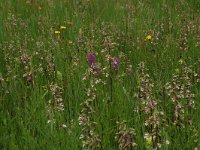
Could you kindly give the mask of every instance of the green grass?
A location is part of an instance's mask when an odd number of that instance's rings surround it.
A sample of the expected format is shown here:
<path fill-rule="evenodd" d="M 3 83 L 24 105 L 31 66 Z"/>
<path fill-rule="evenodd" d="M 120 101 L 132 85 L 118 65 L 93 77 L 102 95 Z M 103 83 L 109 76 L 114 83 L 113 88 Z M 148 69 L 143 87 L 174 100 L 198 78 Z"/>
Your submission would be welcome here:
<path fill-rule="evenodd" d="M 131 140 L 138 144 L 134 147 L 125 147 L 121 149 L 156 149 L 158 142 L 162 146 L 158 149 L 166 150 L 173 149 L 191 149 L 200 148 L 199 136 L 200 128 L 200 84 L 196 81 L 200 80 L 200 40 L 196 39 L 200 37 L 200 2 L 196 0 L 117 0 L 64 0 L 60 1 L 54 0 L 0 0 L 0 7 L 0 109 L 0 149 L 20 149 L 66 149 L 73 150 L 84 149 L 83 143 L 89 137 L 94 139 L 96 134 L 100 142 L 88 142 L 100 147 L 87 148 L 87 143 L 85 149 L 93 149 L 114 150 L 120 148 L 120 141 L 115 139 L 117 133 L 121 132 L 127 135 L 130 134 Z M 96 57 L 96 64 L 100 71 L 94 74 L 87 61 L 88 52 L 93 52 Z M 189 98 L 185 96 L 181 98 L 176 97 L 181 90 L 185 92 L 189 91 L 194 97 L 190 95 L 195 104 L 189 109 L 187 102 Z M 168 82 L 171 86 L 174 75 L 178 76 L 174 81 L 175 85 L 180 85 L 183 89 L 175 88 L 170 98 L 170 90 L 165 89 Z M 179 102 L 183 108 L 178 109 L 179 113 L 183 118 L 178 117 L 178 122 L 174 123 L 175 118 L 174 111 Z M 149 142 L 144 137 L 146 133 L 155 133 L 157 139 Z M 119 58 L 119 65 L 117 70 L 113 69 L 111 56 Z M 151 107 L 147 104 L 154 99 L 158 104 L 150 108 L 150 112 L 145 113 L 145 107 Z M 84 113 L 91 121 L 86 121 L 86 125 L 80 124 L 80 117 Z M 155 117 L 159 123 L 153 122 L 145 126 L 145 122 L 151 117 Z M 125 120 L 127 125 L 122 129 L 118 123 Z M 143 72 L 139 66 L 142 61 L 146 65 Z M 92 100 L 88 106 L 83 105 L 88 99 Z M 188 67 L 192 69 L 187 74 L 183 70 Z M 146 35 L 151 35 L 152 39 L 145 41 Z M 129 132 L 132 127 L 135 131 L 135 136 Z M 80 139 L 81 134 L 86 135 L 85 139 Z M 66 29 L 60 30 L 61 25 L 66 26 Z M 188 118 L 192 119 L 192 126 L 188 122 Z M 88 130 L 96 132 L 91 135 Z M 171 101 L 175 96 L 176 102 Z M 53 32 L 60 31 L 58 35 Z M 122 137 L 127 143 L 127 138 Z M 59 111 L 60 107 L 64 109 Z M 141 91 L 143 87 L 145 91 Z"/>

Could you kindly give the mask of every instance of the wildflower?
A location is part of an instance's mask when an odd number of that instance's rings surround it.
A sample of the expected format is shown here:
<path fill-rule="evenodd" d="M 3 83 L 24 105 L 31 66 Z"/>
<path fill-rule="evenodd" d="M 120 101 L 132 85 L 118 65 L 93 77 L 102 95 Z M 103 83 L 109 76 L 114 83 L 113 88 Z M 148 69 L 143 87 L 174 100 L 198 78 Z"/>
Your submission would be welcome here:
<path fill-rule="evenodd" d="M 126 126 L 126 122 L 124 121 L 122 122 L 117 122 L 117 123 L 119 127 L 119 132 L 117 133 L 116 134 L 115 138 L 118 144 L 119 149 L 131 149 L 137 145 L 135 142 L 135 136 L 136 134 L 134 129 L 133 128 L 129 128 Z"/>
<path fill-rule="evenodd" d="M 111 58 L 111 65 L 112 69 L 118 69 L 119 65 L 119 58 L 115 57 Z"/>
<path fill-rule="evenodd" d="M 53 32 L 56 34 L 60 34 L 60 31 L 57 30 Z"/>
<path fill-rule="evenodd" d="M 145 41 L 153 40 L 152 39 L 152 35 L 147 35 L 145 39 Z"/>
<path fill-rule="evenodd" d="M 66 26 L 61 25 L 60 28 L 60 29 L 64 30 L 62 29 L 66 29 Z"/>
<path fill-rule="evenodd" d="M 152 143 L 152 138 L 147 132 L 144 136 L 145 139 L 147 144 L 151 145 Z"/>
<path fill-rule="evenodd" d="M 96 56 L 94 55 L 95 54 L 90 52 L 87 56 L 87 60 L 90 66 L 95 64 L 96 62 Z"/>
<path fill-rule="evenodd" d="M 150 137 L 146 138 L 146 140 L 147 144 L 151 145 L 152 143 L 152 139 L 153 138 Z"/>

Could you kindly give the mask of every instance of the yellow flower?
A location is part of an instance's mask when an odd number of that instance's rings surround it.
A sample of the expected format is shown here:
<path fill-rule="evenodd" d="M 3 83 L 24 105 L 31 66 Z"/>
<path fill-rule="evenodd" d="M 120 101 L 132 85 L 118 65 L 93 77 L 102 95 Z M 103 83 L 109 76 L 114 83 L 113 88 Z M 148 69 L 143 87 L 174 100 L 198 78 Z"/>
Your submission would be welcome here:
<path fill-rule="evenodd" d="M 152 138 L 147 132 L 144 136 L 145 139 L 147 144 L 151 145 L 152 143 Z"/>
<path fill-rule="evenodd" d="M 179 64 L 183 64 L 184 62 L 183 58 L 182 60 L 181 58 L 179 61 Z"/>
<path fill-rule="evenodd" d="M 152 35 L 147 35 L 145 39 L 145 41 L 150 40 L 152 40 Z"/>
<path fill-rule="evenodd" d="M 152 143 L 152 139 L 153 138 L 150 137 L 146 138 L 146 140 L 147 144 L 151 145 Z"/>
<path fill-rule="evenodd" d="M 57 30 L 53 32 L 56 34 L 60 34 L 60 31 Z"/>
<path fill-rule="evenodd" d="M 60 28 L 61 29 L 66 29 L 66 26 L 61 25 Z"/>

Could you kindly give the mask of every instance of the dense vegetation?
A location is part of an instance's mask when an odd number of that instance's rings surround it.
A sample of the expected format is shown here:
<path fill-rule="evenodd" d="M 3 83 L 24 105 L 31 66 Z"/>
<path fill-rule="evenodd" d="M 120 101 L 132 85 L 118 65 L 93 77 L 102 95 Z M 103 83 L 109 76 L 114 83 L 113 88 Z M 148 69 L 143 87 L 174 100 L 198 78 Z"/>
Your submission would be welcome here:
<path fill-rule="evenodd" d="M 0 0 L 0 149 L 20 150 L 25 149 L 63 149 L 74 150 L 85 149 L 94 150 L 99 149 L 103 150 L 128 149 L 158 149 L 197 150 L 200 146 L 200 13 L 200 0 L 195 0 Z"/>

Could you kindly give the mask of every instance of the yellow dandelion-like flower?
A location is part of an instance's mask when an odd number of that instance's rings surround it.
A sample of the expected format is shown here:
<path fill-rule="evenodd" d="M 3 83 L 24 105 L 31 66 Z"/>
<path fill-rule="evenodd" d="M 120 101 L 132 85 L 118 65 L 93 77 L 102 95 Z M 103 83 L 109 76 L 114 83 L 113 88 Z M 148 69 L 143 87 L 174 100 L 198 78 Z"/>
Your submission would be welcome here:
<path fill-rule="evenodd" d="M 183 58 L 182 60 L 181 58 L 179 61 L 179 65 L 180 63 L 182 65 L 184 62 Z"/>
<path fill-rule="evenodd" d="M 60 28 L 61 29 L 66 29 L 66 26 L 61 25 Z"/>
<path fill-rule="evenodd" d="M 152 35 L 147 35 L 145 39 L 145 41 L 152 40 Z"/>
<path fill-rule="evenodd" d="M 60 34 L 61 32 L 57 30 L 53 32 L 56 34 Z"/>

